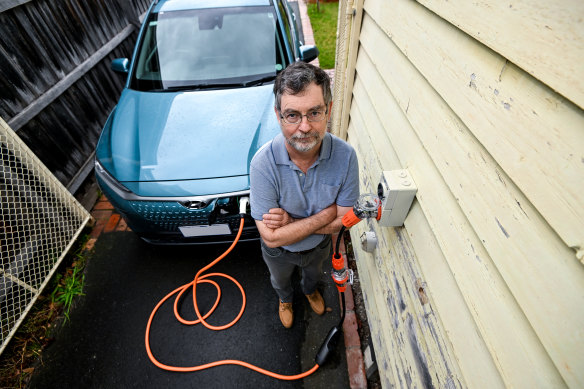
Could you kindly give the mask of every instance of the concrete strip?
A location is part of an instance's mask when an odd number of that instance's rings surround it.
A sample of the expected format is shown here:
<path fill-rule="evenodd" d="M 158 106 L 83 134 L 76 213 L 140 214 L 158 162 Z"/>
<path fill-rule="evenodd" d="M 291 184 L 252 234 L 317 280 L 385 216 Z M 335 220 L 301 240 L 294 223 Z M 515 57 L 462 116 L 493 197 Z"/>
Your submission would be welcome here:
<path fill-rule="evenodd" d="M 303 0 L 299 0 L 298 3 L 301 16 L 302 27 L 304 36 L 304 43 L 307 45 L 315 45 L 314 35 L 310 21 L 307 11 L 307 3 Z M 318 58 L 317 58 L 310 63 L 316 66 L 320 66 Z"/>

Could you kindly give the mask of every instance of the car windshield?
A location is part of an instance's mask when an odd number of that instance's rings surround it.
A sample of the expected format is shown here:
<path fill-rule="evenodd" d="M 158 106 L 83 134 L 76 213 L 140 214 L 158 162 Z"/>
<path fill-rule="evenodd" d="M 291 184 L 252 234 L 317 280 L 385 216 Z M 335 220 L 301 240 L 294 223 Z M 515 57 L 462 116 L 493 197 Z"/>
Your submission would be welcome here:
<path fill-rule="evenodd" d="M 130 88 L 143 91 L 157 91 L 232 87 L 254 85 L 273 80 L 277 72 L 285 68 L 284 57 L 276 28 L 275 15 L 270 7 L 236 7 L 164 12 L 152 14 L 148 20 L 133 72 Z"/>

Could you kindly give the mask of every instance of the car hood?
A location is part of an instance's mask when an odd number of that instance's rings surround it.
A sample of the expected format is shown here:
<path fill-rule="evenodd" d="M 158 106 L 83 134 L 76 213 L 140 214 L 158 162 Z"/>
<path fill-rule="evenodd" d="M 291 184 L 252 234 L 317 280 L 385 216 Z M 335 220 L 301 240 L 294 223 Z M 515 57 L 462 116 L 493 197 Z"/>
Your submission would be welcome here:
<path fill-rule="evenodd" d="M 272 85 L 221 90 L 178 92 L 142 92 L 126 89 L 122 93 L 118 104 L 105 126 L 97 148 L 97 158 L 110 174 L 120 182 L 151 182 L 190 180 L 207 180 L 248 175 L 250 161 L 257 150 L 280 131 L 274 112 Z"/>

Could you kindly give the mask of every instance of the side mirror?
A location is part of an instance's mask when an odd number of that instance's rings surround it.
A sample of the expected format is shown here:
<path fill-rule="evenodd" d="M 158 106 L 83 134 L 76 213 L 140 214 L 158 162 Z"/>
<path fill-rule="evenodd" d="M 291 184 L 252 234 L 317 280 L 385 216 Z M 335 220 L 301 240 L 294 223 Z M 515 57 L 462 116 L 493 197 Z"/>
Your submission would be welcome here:
<path fill-rule="evenodd" d="M 112 61 L 111 65 L 111 69 L 115 72 L 122 74 L 127 74 L 129 71 L 129 62 L 128 58 L 117 58 Z"/>
<path fill-rule="evenodd" d="M 318 48 L 314 45 L 303 45 L 299 47 L 300 56 L 300 60 L 307 63 L 317 58 L 319 54 L 319 52 Z"/>

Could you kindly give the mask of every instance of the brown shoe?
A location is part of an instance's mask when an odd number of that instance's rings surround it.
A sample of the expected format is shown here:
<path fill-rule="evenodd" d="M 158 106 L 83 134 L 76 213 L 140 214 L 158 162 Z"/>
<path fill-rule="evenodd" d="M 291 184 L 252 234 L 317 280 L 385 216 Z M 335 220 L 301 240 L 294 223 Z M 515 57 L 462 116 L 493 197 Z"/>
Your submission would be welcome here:
<path fill-rule="evenodd" d="M 325 310 L 325 304 L 323 299 L 321 295 L 317 289 L 315 292 L 309 295 L 306 295 L 307 298 L 313 311 L 319 315 L 323 314 Z"/>
<path fill-rule="evenodd" d="M 292 324 L 293 324 L 293 314 L 292 303 L 285 303 L 281 301 L 279 303 L 279 316 L 282 323 L 285 328 L 291 328 Z"/>

